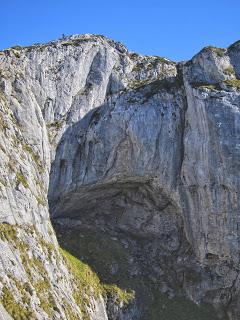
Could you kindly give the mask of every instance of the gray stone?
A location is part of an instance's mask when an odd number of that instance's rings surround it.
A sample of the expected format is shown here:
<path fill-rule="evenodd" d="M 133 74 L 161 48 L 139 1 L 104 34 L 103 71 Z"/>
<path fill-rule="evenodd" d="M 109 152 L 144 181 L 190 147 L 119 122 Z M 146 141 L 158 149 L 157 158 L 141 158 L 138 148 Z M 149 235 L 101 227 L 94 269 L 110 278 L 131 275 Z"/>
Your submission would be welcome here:
<path fill-rule="evenodd" d="M 73 298 L 74 286 L 71 281 L 71 275 L 58 251 L 57 241 L 49 220 L 48 199 L 52 218 L 67 228 L 76 224 L 79 228 L 92 226 L 94 230 L 104 230 L 117 239 L 125 234 L 125 245 L 131 252 L 133 261 L 132 276 L 144 275 L 170 297 L 183 296 L 197 303 L 210 303 L 218 310 L 219 316 L 235 320 L 239 318 L 239 229 L 240 143 L 240 92 L 236 86 L 239 76 L 239 47 L 238 42 L 227 49 L 205 48 L 189 62 L 176 64 L 164 58 L 138 55 L 130 52 L 122 45 L 102 36 L 85 35 L 68 37 L 46 44 L 7 50 L 0 52 L 0 166 L 1 173 L 0 188 L 0 219 L 2 223 L 17 224 L 19 229 L 18 239 L 24 239 L 29 243 L 28 256 L 42 260 L 49 277 L 58 311 L 54 311 L 55 318 L 68 319 L 62 306 L 64 298 L 81 320 L 81 313 Z M 27 272 L 22 260 L 20 251 L 9 242 L 0 239 L 0 282 L 16 291 L 16 284 L 8 277 L 10 273 L 21 282 L 27 281 Z M 113 303 L 91 297 L 90 319 L 139 319 L 140 313 L 137 304 L 126 310 Z M 31 299 L 31 305 L 37 315 L 37 319 L 48 319 L 46 313 L 39 306 L 39 300 L 36 293 Z M 54 245 L 55 251 L 51 260 L 39 241 L 38 235 L 42 236 L 46 242 Z M 33 225 L 37 231 L 30 235 L 26 228 Z M 36 270 L 36 279 L 42 275 Z"/>

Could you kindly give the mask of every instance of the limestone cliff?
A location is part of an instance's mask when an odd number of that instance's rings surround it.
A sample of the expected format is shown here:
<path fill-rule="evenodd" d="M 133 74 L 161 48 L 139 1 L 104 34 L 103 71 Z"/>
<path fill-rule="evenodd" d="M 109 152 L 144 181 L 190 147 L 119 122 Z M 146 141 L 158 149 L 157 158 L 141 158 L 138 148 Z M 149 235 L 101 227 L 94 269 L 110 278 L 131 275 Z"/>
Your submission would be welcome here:
<path fill-rule="evenodd" d="M 239 295 L 239 219 L 240 199 L 238 193 L 240 182 L 239 170 L 240 166 L 240 41 L 225 49 L 206 47 L 189 61 L 176 64 L 164 58 L 138 55 L 130 52 L 122 45 L 102 36 L 85 35 L 69 37 L 43 45 L 11 48 L 0 53 L 0 152 L 1 164 L 0 195 L 1 299 L 3 306 L 13 318 L 20 319 L 171 319 L 238 319 L 240 314 Z M 49 209 L 61 247 L 71 252 L 60 251 L 49 217 Z M 75 257 L 91 265 L 103 282 L 84 264 Z M 3 319 L 10 319 L 6 314 L 2 311 Z M 130 290 L 135 292 L 134 300 Z M 12 306 L 17 301 L 17 309 Z"/>

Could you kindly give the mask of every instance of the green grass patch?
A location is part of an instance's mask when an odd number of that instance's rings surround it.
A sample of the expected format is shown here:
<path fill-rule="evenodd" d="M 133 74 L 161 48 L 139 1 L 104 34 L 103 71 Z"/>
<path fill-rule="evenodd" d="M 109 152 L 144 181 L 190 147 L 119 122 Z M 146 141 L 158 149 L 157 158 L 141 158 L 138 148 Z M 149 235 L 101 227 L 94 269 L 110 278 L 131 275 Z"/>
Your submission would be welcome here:
<path fill-rule="evenodd" d="M 233 67 L 231 66 L 227 67 L 229 68 L 224 69 L 224 72 L 225 74 L 230 76 L 231 75 L 235 75 L 235 72 Z"/>
<path fill-rule="evenodd" d="M 24 48 L 22 46 L 16 45 L 14 46 L 12 46 L 11 49 L 17 50 L 21 50 Z"/>
<path fill-rule="evenodd" d="M 34 285 L 37 295 L 40 301 L 40 307 L 47 313 L 50 318 L 52 318 L 54 314 L 54 308 L 53 310 L 54 305 L 56 308 L 56 304 L 54 298 L 50 292 L 51 290 L 51 286 L 50 286 L 48 281 L 44 280 L 38 280 Z"/>
<path fill-rule="evenodd" d="M 0 300 L 2 304 L 8 313 L 12 316 L 14 320 L 24 320 L 29 319 L 27 320 L 32 320 L 36 319 L 33 311 L 28 305 L 26 306 L 22 305 L 16 301 L 13 294 L 10 290 L 10 289 L 5 286 L 2 291 L 2 296 L 1 294 Z"/>
<path fill-rule="evenodd" d="M 96 39 L 89 37 L 90 38 L 85 38 L 71 39 L 68 41 L 62 42 L 61 45 L 64 46 L 70 46 L 68 45 L 78 46 L 84 43 L 91 41 L 96 42 L 94 41 L 98 41 Z"/>
<path fill-rule="evenodd" d="M 44 170 L 42 163 L 42 162 L 39 155 L 33 151 L 33 149 L 28 144 L 24 144 L 23 146 L 23 150 L 28 153 L 29 153 L 31 157 L 38 167 L 38 168 L 41 174 Z"/>
<path fill-rule="evenodd" d="M 46 206 L 46 202 L 42 196 L 36 195 L 35 196 L 35 197 L 38 203 L 38 205 L 45 206 Z"/>
<path fill-rule="evenodd" d="M 1 114 L 0 115 L 0 130 L 2 131 L 6 131 L 4 130 L 9 129 L 9 126 L 8 125 Z"/>
<path fill-rule="evenodd" d="M 21 183 L 25 188 L 29 188 L 29 186 L 26 178 L 21 172 L 17 172 L 16 175 L 16 183 L 19 184 Z"/>
<path fill-rule="evenodd" d="M 120 305 L 122 303 L 128 305 L 130 301 L 131 301 L 134 299 L 135 295 L 133 291 L 131 290 L 126 290 L 120 289 L 117 285 L 113 284 L 115 285 L 104 284 L 103 287 L 105 291 L 106 294 L 111 296 L 112 297 L 117 297 L 117 301 Z"/>
<path fill-rule="evenodd" d="M 131 52 L 130 51 L 129 56 L 131 59 L 135 59 L 139 58 L 139 54 L 135 52 Z"/>
<path fill-rule="evenodd" d="M 97 274 L 100 280 L 86 280 L 93 281 L 93 285 L 97 286 L 100 292 L 108 297 L 115 297 L 115 302 L 120 303 L 127 304 L 134 299 L 134 293 L 132 289 L 136 292 L 136 297 L 145 309 L 142 319 L 157 320 L 161 319 L 168 320 L 217 320 L 216 313 L 212 307 L 207 305 L 201 305 L 199 306 L 188 300 L 183 298 L 178 298 L 170 299 L 165 295 L 159 292 L 158 289 L 145 274 L 136 276 L 131 276 L 131 265 L 129 261 L 132 257 L 131 252 L 122 245 L 118 238 L 113 238 L 107 233 L 96 229 L 92 230 L 82 227 L 69 229 L 68 231 L 63 227 L 56 225 L 55 229 L 60 243 L 67 251 L 71 253 L 70 262 L 72 259 L 76 269 L 81 272 L 80 279 L 80 283 L 85 283 L 83 278 L 89 264 Z M 112 266 L 117 265 L 116 272 L 112 272 Z M 198 280 L 196 275 L 191 275 L 193 281 Z M 76 262 L 76 257 L 85 262 Z M 79 289 L 85 286 L 79 285 Z M 84 292 L 80 292 L 84 297 Z"/>
<path fill-rule="evenodd" d="M 4 241 L 11 241 L 16 242 L 17 240 L 17 231 L 15 226 L 5 223 L 1 223 L 0 226 L 0 238 Z"/>
<path fill-rule="evenodd" d="M 212 46 L 208 46 L 203 49 L 205 49 L 213 52 L 220 57 L 223 57 L 224 56 L 226 51 L 225 49 Z"/>
<path fill-rule="evenodd" d="M 47 127 L 50 128 L 60 129 L 62 127 L 63 123 L 62 121 L 57 121 L 47 124 Z"/>
<path fill-rule="evenodd" d="M 73 295 L 75 300 L 81 311 L 83 315 L 83 320 L 91 320 L 88 314 L 87 307 L 90 302 L 90 297 L 94 295 L 97 299 L 102 292 L 99 278 L 97 276 L 90 268 L 90 267 L 79 260 L 70 254 L 70 253 L 63 249 L 60 249 L 69 270 L 72 274 L 74 278 L 76 288 Z"/>
<path fill-rule="evenodd" d="M 169 60 L 166 58 L 158 56 L 154 56 L 154 60 L 153 63 L 155 64 L 159 62 L 170 65 L 176 65 L 176 62 Z"/>
<path fill-rule="evenodd" d="M 199 82 L 193 82 L 195 83 L 191 83 L 192 87 L 196 89 L 201 89 L 199 90 L 207 89 L 212 91 L 215 90 L 219 90 L 219 85 L 217 84 L 206 84 L 201 82 L 197 83 Z"/>
<path fill-rule="evenodd" d="M 16 290 L 18 292 L 19 300 L 15 301 L 13 296 L 6 285 L 1 294 L 0 299 L 7 311 L 11 314 L 14 319 L 24 320 L 29 319 L 35 319 L 37 318 L 31 315 L 34 314 L 29 306 L 30 304 L 30 297 L 35 291 L 40 301 L 40 306 L 48 315 L 51 320 L 54 316 L 54 312 L 59 311 L 53 295 L 53 288 L 43 262 L 37 257 L 33 256 L 29 256 L 28 252 L 30 248 L 29 244 L 22 240 L 21 240 L 19 231 L 23 228 L 23 232 L 34 237 L 39 245 L 42 249 L 49 260 L 50 260 L 52 254 L 55 250 L 54 244 L 46 242 L 41 234 L 36 230 L 34 226 L 27 226 L 21 227 L 17 225 L 11 225 L 3 223 L 0 226 L 0 237 L 3 241 L 7 241 L 12 244 L 19 251 L 22 263 L 28 278 L 28 282 L 22 283 L 11 274 L 9 272 L 8 277 L 15 284 Z M 38 276 L 36 281 L 36 275 Z"/>
<path fill-rule="evenodd" d="M 94 272 L 96 272 L 101 280 L 102 283 L 117 284 L 126 289 L 132 289 L 129 285 L 128 269 L 130 268 L 129 261 L 129 255 L 127 250 L 121 242 L 112 239 L 107 233 L 95 231 L 71 229 L 71 233 L 67 234 L 61 228 L 56 226 L 56 233 L 61 247 L 63 248 L 82 261 L 93 268 Z M 116 264 L 118 269 L 116 273 L 111 272 L 112 269 Z"/>
<path fill-rule="evenodd" d="M 99 278 L 96 273 L 92 271 L 90 267 L 74 256 L 67 251 L 61 248 L 61 252 L 69 269 L 73 275 L 75 281 L 76 289 L 74 293 L 74 297 L 77 304 L 80 308 L 82 312 L 85 320 L 90 319 L 88 313 L 86 306 L 88 306 L 90 301 L 89 298 L 94 296 L 96 299 L 101 295 L 108 297 L 114 297 L 115 301 L 119 304 L 128 304 L 134 297 L 133 292 L 121 289 L 117 285 L 107 284 L 102 284 Z"/>
<path fill-rule="evenodd" d="M 231 79 L 233 80 L 225 80 L 224 83 L 228 86 L 233 87 L 239 90 L 240 88 L 240 80 L 236 79 Z"/>
<path fill-rule="evenodd" d="M 162 319 L 167 320 L 218 320 L 216 313 L 212 307 L 208 305 L 201 305 L 199 306 L 190 301 L 183 298 L 179 298 L 169 299 L 167 296 L 156 291 L 152 291 L 154 292 L 154 299 L 149 307 L 149 313 L 147 319 L 156 320 Z"/>
<path fill-rule="evenodd" d="M 93 272 L 89 266 L 78 259 L 65 250 L 64 249 L 60 249 L 62 254 L 65 259 L 65 261 L 69 267 L 70 270 L 75 277 L 79 290 L 84 291 L 90 294 L 93 288 L 96 296 L 98 296 L 102 293 L 102 289 L 99 278 L 97 277 L 96 273 Z"/>

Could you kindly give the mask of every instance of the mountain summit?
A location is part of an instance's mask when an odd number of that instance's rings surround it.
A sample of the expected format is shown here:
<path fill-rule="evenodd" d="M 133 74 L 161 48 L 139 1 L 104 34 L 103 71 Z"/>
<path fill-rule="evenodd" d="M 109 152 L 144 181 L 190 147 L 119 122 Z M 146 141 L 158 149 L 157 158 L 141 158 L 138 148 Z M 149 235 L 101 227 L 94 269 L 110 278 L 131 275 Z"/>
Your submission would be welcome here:
<path fill-rule="evenodd" d="M 86 34 L 67 37 L 52 42 L 24 47 L 16 46 L 0 52 L 0 313 L 3 320 L 15 319 L 148 320 L 190 320 L 239 319 L 240 208 L 240 40 L 226 49 L 209 46 L 203 49 L 189 61 L 177 63 L 158 56 L 143 56 L 129 51 L 121 44 L 103 36 Z"/>

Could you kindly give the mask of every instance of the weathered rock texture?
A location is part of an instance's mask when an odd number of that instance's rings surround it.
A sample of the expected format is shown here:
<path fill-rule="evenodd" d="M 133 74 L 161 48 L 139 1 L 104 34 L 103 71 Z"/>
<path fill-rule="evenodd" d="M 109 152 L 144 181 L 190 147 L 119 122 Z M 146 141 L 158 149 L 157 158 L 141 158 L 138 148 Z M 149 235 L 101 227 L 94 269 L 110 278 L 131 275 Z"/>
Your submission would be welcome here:
<path fill-rule="evenodd" d="M 126 310 L 110 300 L 102 297 L 92 298 L 88 314 L 93 319 L 168 319 L 164 312 L 165 304 L 152 292 L 164 293 L 171 298 L 183 297 L 199 304 L 209 304 L 215 307 L 215 312 L 207 310 L 201 315 L 195 315 L 193 319 L 240 319 L 239 244 L 240 223 L 239 219 L 240 201 L 239 195 L 240 177 L 240 42 L 225 49 L 206 47 L 190 61 L 178 64 L 159 57 L 144 57 L 130 52 L 122 45 L 100 36 L 85 35 L 70 37 L 44 45 L 6 50 L 0 54 L 1 115 L 0 119 L 1 137 L 1 202 L 0 213 L 1 221 L 18 225 L 18 242 L 28 243 L 28 258 L 40 259 L 47 274 L 56 306 L 49 318 L 69 319 L 63 299 L 80 320 L 81 312 L 74 301 L 71 277 L 59 252 L 49 219 L 47 200 L 47 189 L 51 214 L 62 245 L 69 248 L 68 243 L 76 232 L 80 235 L 70 248 L 77 257 L 79 248 L 81 258 L 81 237 L 101 233 L 119 244 L 126 255 L 126 269 L 122 268 L 121 261 L 113 261 L 104 280 L 113 281 L 136 292 L 136 302 Z M 29 276 L 19 249 L 11 240 L 0 239 L 1 265 L 0 273 L 2 285 L 17 291 L 12 275 L 22 283 L 28 282 Z M 31 296 L 31 305 L 37 319 L 49 319 L 35 293 Z M 161 307 L 157 310 L 144 295 L 148 291 Z M 53 243 L 53 256 L 49 257 L 47 247 Z M 36 267 L 34 277 L 41 277 L 41 267 Z M 34 231 L 28 232 L 29 225 L 34 225 Z M 94 256 L 84 258 L 90 262 Z M 149 309 L 153 310 L 154 314 L 149 315 Z M 124 279 L 123 272 L 129 280 Z"/>

